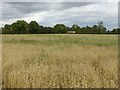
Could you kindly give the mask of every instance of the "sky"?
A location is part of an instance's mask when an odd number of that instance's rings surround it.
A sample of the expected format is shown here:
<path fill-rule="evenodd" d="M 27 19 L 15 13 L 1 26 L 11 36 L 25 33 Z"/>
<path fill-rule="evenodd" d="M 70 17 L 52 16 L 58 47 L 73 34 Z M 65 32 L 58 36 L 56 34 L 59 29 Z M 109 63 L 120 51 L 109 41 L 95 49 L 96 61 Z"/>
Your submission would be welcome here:
<path fill-rule="evenodd" d="M 98 23 L 98 21 L 103 21 L 104 26 L 107 27 L 108 30 L 111 30 L 118 27 L 118 0 L 102 0 L 98 2 L 98 0 L 76 0 L 54 0 L 32 0 L 17 0 L 17 2 L 14 0 L 5 0 L 0 3 L 1 5 L 2 3 L 2 7 L 0 7 L 1 11 L 0 14 L 2 16 L 2 20 L 0 21 L 0 25 L 3 26 L 6 24 L 10 24 L 18 20 L 24 20 L 28 22 L 28 23 L 31 21 L 37 21 L 40 25 L 47 26 L 52 26 L 52 27 L 57 24 L 65 24 L 65 25 L 70 27 L 74 24 L 76 24 L 80 26 L 81 27 L 88 26 L 92 26 Z"/>

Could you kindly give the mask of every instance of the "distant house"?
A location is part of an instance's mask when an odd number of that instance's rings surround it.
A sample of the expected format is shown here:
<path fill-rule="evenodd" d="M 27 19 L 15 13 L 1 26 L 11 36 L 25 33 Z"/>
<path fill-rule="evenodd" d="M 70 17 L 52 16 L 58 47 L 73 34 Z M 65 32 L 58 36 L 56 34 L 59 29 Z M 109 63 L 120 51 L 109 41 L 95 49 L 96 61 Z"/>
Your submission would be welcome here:
<path fill-rule="evenodd" d="M 76 31 L 68 31 L 68 34 L 72 34 L 76 33 Z"/>

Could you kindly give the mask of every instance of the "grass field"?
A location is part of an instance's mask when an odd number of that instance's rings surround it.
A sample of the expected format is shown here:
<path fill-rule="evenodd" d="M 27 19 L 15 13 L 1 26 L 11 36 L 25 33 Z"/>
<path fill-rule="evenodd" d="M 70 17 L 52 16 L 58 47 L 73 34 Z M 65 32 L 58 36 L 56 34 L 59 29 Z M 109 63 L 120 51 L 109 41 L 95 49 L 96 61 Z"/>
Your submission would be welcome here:
<path fill-rule="evenodd" d="M 10 88 L 63 88 L 103 88 L 101 87 L 108 88 L 117 88 L 118 86 L 118 53 L 118 36 L 114 35 L 90 35 L 66 34 L 62 35 L 57 34 L 59 35 L 2 35 L 3 44 L 2 53 L 2 65 L 3 71 L 2 75 L 3 81 L 2 80 L 3 87 Z"/>

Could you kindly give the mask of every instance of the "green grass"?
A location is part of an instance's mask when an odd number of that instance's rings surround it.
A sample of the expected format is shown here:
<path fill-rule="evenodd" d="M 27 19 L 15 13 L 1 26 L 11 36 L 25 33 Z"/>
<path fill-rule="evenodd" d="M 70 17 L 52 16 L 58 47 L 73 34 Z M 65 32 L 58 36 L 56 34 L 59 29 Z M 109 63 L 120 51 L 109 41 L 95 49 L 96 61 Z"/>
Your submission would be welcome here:
<path fill-rule="evenodd" d="M 20 39 L 16 38 L 16 34 L 15 37 L 13 34 L 12 39 L 9 39 L 9 37 L 3 38 L 3 43 L 8 43 L 21 44 L 25 44 L 40 45 L 40 44 L 47 45 L 60 45 L 58 44 L 69 45 L 67 44 L 71 45 L 73 44 L 85 46 L 109 46 L 118 45 L 118 43 L 117 36 L 107 35 L 109 36 L 103 35 L 88 35 L 90 36 L 86 35 L 80 35 L 82 34 L 77 35 L 34 35 L 38 37 L 36 38 L 35 39 L 33 34 L 32 36 L 34 37 L 32 39 L 30 35 L 25 36 L 23 35 L 17 35 L 21 37 L 19 38 Z"/>

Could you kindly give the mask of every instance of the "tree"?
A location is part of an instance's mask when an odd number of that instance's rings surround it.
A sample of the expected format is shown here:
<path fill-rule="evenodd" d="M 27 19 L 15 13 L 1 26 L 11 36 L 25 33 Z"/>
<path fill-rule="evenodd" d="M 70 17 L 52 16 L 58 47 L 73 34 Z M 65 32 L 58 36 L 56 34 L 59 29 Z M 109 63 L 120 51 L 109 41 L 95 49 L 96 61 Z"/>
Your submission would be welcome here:
<path fill-rule="evenodd" d="M 18 20 L 18 21 L 12 24 L 11 26 L 14 31 L 15 34 L 24 34 L 28 33 L 28 23 L 26 21 L 22 20 Z"/>
<path fill-rule="evenodd" d="M 73 30 L 71 31 L 76 31 L 80 29 L 80 27 L 79 26 L 74 24 L 74 26 L 73 24 L 71 29 Z"/>
<path fill-rule="evenodd" d="M 99 21 L 98 24 L 98 33 L 105 33 L 107 29 L 104 27 L 103 22 L 104 21 Z"/>
<path fill-rule="evenodd" d="M 41 34 L 39 33 L 44 34 L 54 34 L 54 33 L 58 34 L 56 33 L 60 34 L 64 33 L 68 33 L 68 31 L 74 31 L 79 34 L 81 33 L 82 34 L 86 34 L 91 33 L 89 34 L 95 33 L 95 34 L 99 33 L 97 34 L 102 33 L 115 33 L 115 34 L 120 32 L 120 28 L 113 29 L 113 30 L 108 32 L 106 28 L 106 26 L 105 28 L 102 21 L 100 21 L 99 20 L 98 25 L 93 25 L 93 27 L 88 26 L 80 28 L 78 25 L 74 24 L 70 28 L 65 26 L 64 24 L 57 24 L 53 27 L 45 27 L 41 25 L 39 25 L 36 21 L 32 21 L 28 24 L 26 21 L 22 20 L 19 20 L 15 22 L 11 24 L 12 25 L 7 24 L 3 27 L 1 31 L 2 31 L 3 34 L 30 34 L 28 33 L 33 34 Z"/>
<path fill-rule="evenodd" d="M 12 25 L 6 24 L 2 30 L 2 33 L 5 34 L 11 34 L 15 32 L 13 30 L 11 26 Z"/>
<path fill-rule="evenodd" d="M 114 29 L 110 32 L 115 33 L 119 33 L 120 31 L 120 29 L 118 28 Z"/>
<path fill-rule="evenodd" d="M 69 27 L 66 28 L 68 29 L 66 30 L 71 31 L 71 28 Z"/>
<path fill-rule="evenodd" d="M 87 26 L 86 27 L 86 33 L 88 34 L 89 33 L 93 33 L 91 31 L 91 27 Z"/>
<path fill-rule="evenodd" d="M 54 31 L 54 33 L 68 33 L 67 28 L 64 24 L 59 24 L 55 25 L 53 29 Z"/>
<path fill-rule="evenodd" d="M 29 33 L 36 34 L 37 34 L 41 33 L 42 27 L 40 27 L 38 23 L 35 21 L 31 21 L 29 24 Z"/>
<path fill-rule="evenodd" d="M 103 26 L 102 33 L 106 33 L 107 29 L 108 28 L 104 27 Z"/>
<path fill-rule="evenodd" d="M 40 26 L 42 27 L 41 33 L 44 34 L 48 34 L 49 32 L 49 28 L 47 27 Z"/>
<path fill-rule="evenodd" d="M 76 31 L 76 33 L 81 33 L 80 28 L 78 25 L 74 24 L 73 24 L 71 28 L 72 31 Z"/>
<path fill-rule="evenodd" d="M 93 25 L 92 30 L 93 28 L 92 33 L 98 33 L 98 26 L 97 25 Z"/>

